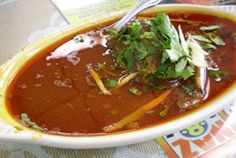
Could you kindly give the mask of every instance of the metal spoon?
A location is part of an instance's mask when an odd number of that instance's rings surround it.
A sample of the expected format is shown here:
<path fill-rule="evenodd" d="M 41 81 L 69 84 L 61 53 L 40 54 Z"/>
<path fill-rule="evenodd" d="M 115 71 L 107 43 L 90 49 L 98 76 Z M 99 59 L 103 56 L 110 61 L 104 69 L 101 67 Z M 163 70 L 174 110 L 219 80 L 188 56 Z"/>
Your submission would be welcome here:
<path fill-rule="evenodd" d="M 94 46 L 99 44 L 103 45 L 106 39 L 104 37 L 100 37 L 99 35 L 99 40 L 97 41 L 95 40 L 97 39 L 96 34 L 92 36 L 90 36 L 87 34 L 77 35 L 73 40 L 71 40 L 65 43 L 59 47 L 53 52 L 52 52 L 50 56 L 47 57 L 47 60 L 54 59 L 56 59 L 66 57 L 71 57 L 67 55 L 71 54 L 73 57 L 73 51 L 76 55 L 78 51 L 85 49 L 90 48 Z M 138 0 L 135 6 L 121 19 L 117 22 L 112 25 L 111 27 L 116 28 L 119 30 L 120 29 L 136 15 L 143 10 L 156 5 L 162 0 Z M 83 37 L 83 41 L 85 42 L 78 42 L 74 39 L 79 38 L 80 38 Z M 93 41 L 93 44 L 91 46 L 91 42 Z M 96 41 L 95 44 L 94 41 L 95 41 Z"/>
<path fill-rule="evenodd" d="M 120 29 L 128 22 L 136 15 L 140 12 L 143 11 L 143 10 L 154 6 L 161 2 L 161 0 L 138 0 L 133 8 L 126 13 L 127 14 L 112 26 L 112 27 L 118 29 L 118 30 Z"/>

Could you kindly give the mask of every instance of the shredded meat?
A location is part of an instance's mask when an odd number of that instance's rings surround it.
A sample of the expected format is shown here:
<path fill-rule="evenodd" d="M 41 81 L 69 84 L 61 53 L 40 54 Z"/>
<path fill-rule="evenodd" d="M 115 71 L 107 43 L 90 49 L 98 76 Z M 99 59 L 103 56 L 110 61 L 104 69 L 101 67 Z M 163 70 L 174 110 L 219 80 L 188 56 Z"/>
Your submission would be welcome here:
<path fill-rule="evenodd" d="M 140 64 L 137 64 L 137 69 L 140 70 L 141 74 L 140 72 L 139 74 L 136 78 L 136 82 L 143 83 L 148 83 L 147 78 L 147 76 L 156 72 L 157 70 L 157 59 L 156 55 L 152 55 L 148 56 L 145 58 L 146 62 L 145 66 L 143 67 L 145 68 L 141 67 L 140 68 Z"/>
<path fill-rule="evenodd" d="M 196 90 L 192 91 L 194 92 L 188 93 L 189 94 L 180 91 L 178 94 L 177 102 L 177 106 L 182 109 L 192 109 L 198 106 L 200 102 L 203 97 L 203 95 L 200 91 Z"/>

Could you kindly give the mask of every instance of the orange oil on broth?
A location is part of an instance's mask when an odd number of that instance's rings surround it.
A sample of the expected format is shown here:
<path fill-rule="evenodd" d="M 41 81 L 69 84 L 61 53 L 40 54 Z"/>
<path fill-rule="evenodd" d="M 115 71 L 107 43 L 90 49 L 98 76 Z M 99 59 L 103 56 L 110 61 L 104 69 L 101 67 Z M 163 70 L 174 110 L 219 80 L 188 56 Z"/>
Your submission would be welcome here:
<path fill-rule="evenodd" d="M 129 83 L 110 96 L 101 95 L 97 86 L 92 86 L 88 85 L 88 80 L 93 80 L 87 71 L 86 65 L 89 63 L 93 64 L 106 62 L 108 66 L 112 64 L 112 55 L 103 55 L 108 49 L 100 45 L 78 52 L 77 56 L 81 60 L 75 65 L 65 58 L 50 60 L 46 60 L 52 50 L 63 43 L 61 41 L 60 44 L 56 44 L 40 53 L 43 53 L 35 57 L 24 66 L 16 75 L 11 82 L 7 90 L 7 96 L 12 96 L 7 98 L 7 105 L 10 112 L 15 119 L 20 122 L 20 113 L 27 113 L 32 121 L 45 128 L 47 133 L 67 135 L 86 135 L 103 134 L 104 127 L 118 121 L 123 117 L 126 116 L 156 97 L 155 92 L 147 92 L 138 97 L 129 93 L 128 89 L 134 84 L 141 87 L 135 83 Z M 236 24 L 230 21 L 213 16 L 196 14 L 172 14 L 168 14 L 172 18 L 182 18 L 187 16 L 188 20 L 205 21 L 206 25 L 223 24 L 227 27 L 222 30 L 221 34 L 226 44 L 218 49 L 210 55 L 214 58 L 221 69 L 229 71 L 232 75 L 229 79 L 218 82 L 212 79 L 210 81 L 210 88 L 208 97 L 203 103 L 213 99 L 231 84 L 235 81 L 236 64 L 235 59 L 235 55 L 236 49 L 235 44 L 229 34 L 236 31 Z M 169 112 L 165 118 L 160 117 L 159 113 L 163 108 L 163 106 L 157 106 L 152 113 L 146 114 L 137 121 L 139 125 L 138 128 L 141 128 L 162 123 L 180 116 L 184 113 L 188 113 L 193 110 L 184 111 L 176 106 L 172 106 Z M 193 31 L 194 28 L 190 27 L 185 23 L 180 24 L 184 32 L 189 31 Z M 175 100 L 175 95 L 169 95 L 168 100 Z M 99 72 L 101 76 L 106 77 L 107 73 Z M 126 127 L 120 130 L 122 131 L 130 129 Z M 221 56 L 228 56 L 227 60 Z M 174 23 L 176 27 L 180 23 Z M 93 30 L 97 28 L 89 28 Z"/>

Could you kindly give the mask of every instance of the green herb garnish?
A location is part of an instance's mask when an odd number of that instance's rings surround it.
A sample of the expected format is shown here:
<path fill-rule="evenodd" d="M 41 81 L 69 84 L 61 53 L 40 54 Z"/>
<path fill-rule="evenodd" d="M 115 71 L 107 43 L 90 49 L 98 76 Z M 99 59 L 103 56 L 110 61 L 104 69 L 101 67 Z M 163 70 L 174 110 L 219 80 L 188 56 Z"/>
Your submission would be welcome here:
<path fill-rule="evenodd" d="M 40 131 L 44 131 L 44 129 L 40 127 L 34 122 L 32 122 L 28 116 L 28 114 L 24 113 L 22 113 L 21 116 L 21 120 L 28 126 L 36 130 Z"/>
<path fill-rule="evenodd" d="M 104 31 L 109 34 L 112 35 L 116 35 L 118 32 L 118 30 L 114 28 L 106 28 Z"/>
<path fill-rule="evenodd" d="M 112 80 L 108 79 L 107 81 L 106 79 L 104 83 L 105 87 L 109 88 L 113 88 L 118 84 L 116 80 Z"/>
<path fill-rule="evenodd" d="M 141 37 L 139 38 L 144 39 L 155 39 L 156 37 L 155 33 L 153 32 L 145 32 L 139 36 Z"/>
<path fill-rule="evenodd" d="M 211 32 L 213 33 L 208 33 L 203 36 L 204 35 L 192 35 L 193 38 L 198 41 L 203 42 L 203 44 L 202 44 L 205 48 L 210 49 L 216 49 L 216 45 L 217 46 L 225 45 L 225 43 L 218 35 L 217 36 L 215 32 Z"/>
<path fill-rule="evenodd" d="M 214 45 L 209 43 L 204 43 L 204 45 L 203 46 L 207 49 L 212 49 L 216 50 L 218 48 Z"/>
<path fill-rule="evenodd" d="M 164 108 L 159 114 L 162 118 L 166 116 L 169 111 L 170 107 L 171 106 L 166 106 L 168 107 L 164 107 Z"/>
<path fill-rule="evenodd" d="M 191 66 L 188 66 L 187 68 L 183 70 L 182 75 L 183 79 L 186 80 L 190 77 L 194 75 L 195 71 Z"/>
<path fill-rule="evenodd" d="M 210 31 L 217 30 L 221 28 L 221 26 L 217 25 L 212 25 L 208 26 L 204 26 L 200 27 L 200 30 L 203 31 Z"/>
<path fill-rule="evenodd" d="M 214 33 L 209 33 L 207 34 L 210 40 L 215 44 L 221 46 L 221 45 L 225 45 L 225 42 L 218 36 Z"/>
<path fill-rule="evenodd" d="M 158 14 L 154 20 L 153 18 L 153 26 L 155 23 L 156 29 L 154 29 L 158 35 L 159 31 L 164 37 L 164 39 L 161 45 L 162 52 L 162 56 L 161 63 L 158 67 L 159 68 L 156 73 L 152 75 L 152 78 L 154 78 L 154 80 L 158 78 L 165 79 L 182 77 L 182 78 L 186 79 L 193 75 L 194 75 L 194 68 L 190 67 L 188 62 L 187 61 L 188 57 L 189 59 L 189 54 L 186 41 L 185 42 L 184 36 L 182 32 L 181 27 L 179 27 L 179 35 L 177 31 L 171 23 L 169 17 L 163 14 Z"/>
<path fill-rule="evenodd" d="M 211 40 L 210 40 L 207 38 L 201 35 L 192 35 L 193 38 L 199 41 L 210 43 L 212 43 Z"/>
<path fill-rule="evenodd" d="M 137 80 L 146 84 L 145 90 L 154 89 L 156 84 L 155 84 L 157 80 L 164 80 L 181 79 L 186 80 L 195 75 L 195 71 L 197 67 L 206 68 L 207 64 L 206 57 L 208 54 L 202 47 L 209 49 L 216 49 L 216 45 L 222 45 L 225 43 L 216 35 L 216 31 L 222 27 L 217 25 L 208 26 L 204 26 L 200 28 L 203 31 L 213 31 L 200 35 L 193 35 L 187 34 L 189 39 L 185 39 L 185 35 L 183 33 L 180 24 L 177 29 L 176 29 L 167 15 L 163 13 L 159 13 L 154 18 L 148 19 L 138 19 L 120 30 L 106 31 L 111 34 L 109 40 L 114 59 L 114 63 L 113 65 L 114 69 L 124 69 L 133 72 L 138 72 Z M 114 46 L 114 41 L 116 42 Z"/>
<path fill-rule="evenodd" d="M 97 63 L 97 66 L 98 70 L 104 70 L 106 67 L 106 62 L 102 62 L 104 63 Z"/>
<path fill-rule="evenodd" d="M 222 77 L 223 73 L 221 70 L 209 70 L 209 75 L 214 78 L 216 79 L 220 79 Z"/>
<path fill-rule="evenodd" d="M 128 89 L 130 90 L 129 91 L 130 93 L 138 96 L 142 94 L 142 92 L 140 92 L 137 88 L 133 87 Z"/>
<path fill-rule="evenodd" d="M 116 35 L 112 34 L 111 35 L 113 38 L 118 39 L 118 45 L 121 45 L 121 47 L 114 47 L 115 65 L 119 68 L 129 69 L 133 69 L 148 73 L 149 77 L 154 80 L 158 78 L 164 79 L 181 77 L 185 79 L 189 78 L 190 76 L 194 75 L 194 68 L 189 65 L 188 61 L 189 55 L 189 51 L 184 36 L 180 27 L 179 28 L 179 34 L 172 24 L 168 16 L 161 13 L 156 15 L 156 17 L 150 20 L 148 29 L 142 27 L 141 23 L 144 21 L 140 20 L 135 22 L 123 29 L 118 31 Z M 147 57 L 156 58 L 155 53 L 161 54 L 161 63 L 154 63 L 150 64 L 150 61 Z M 151 64 L 154 72 L 149 70 Z M 142 65 L 142 67 L 134 67 L 138 65 Z M 144 64 L 147 67 L 143 67 Z"/>

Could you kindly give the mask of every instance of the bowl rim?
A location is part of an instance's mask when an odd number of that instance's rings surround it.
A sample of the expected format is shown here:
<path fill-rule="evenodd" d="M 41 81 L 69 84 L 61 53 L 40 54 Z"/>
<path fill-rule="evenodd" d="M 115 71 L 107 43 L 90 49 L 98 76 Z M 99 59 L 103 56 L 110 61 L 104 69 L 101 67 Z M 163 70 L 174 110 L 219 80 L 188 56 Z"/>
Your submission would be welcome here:
<path fill-rule="evenodd" d="M 23 131 L 27 131 L 27 133 L 31 133 L 30 135 L 26 134 L 14 134 L 7 132 L 0 135 L 0 140 L 7 142 L 32 143 L 56 147 L 65 148 L 82 149 L 111 147 L 132 144 L 149 140 L 156 138 L 160 136 L 166 135 L 189 126 L 220 111 L 229 103 L 236 98 L 233 94 L 236 94 L 236 84 L 235 82 L 215 99 L 210 101 L 205 105 L 194 111 L 184 116 L 179 117 L 173 120 L 168 121 L 164 123 L 136 130 L 105 135 L 81 136 L 70 136 L 54 135 L 42 133 L 23 127 Z M 72 25 L 57 31 L 34 42 L 25 48 L 15 55 L 12 59 L 1 66 L 0 69 L 2 71 L 11 71 L 13 67 L 17 67 L 17 65 L 13 63 L 17 60 L 19 60 L 22 54 L 31 53 L 25 60 L 22 64 L 26 62 L 35 55 L 42 49 L 37 47 L 53 38 L 55 42 L 62 38 L 76 33 L 89 25 L 93 25 L 95 23 L 91 23 L 84 26 Z M 230 18 L 236 23 L 236 16 L 231 15 L 228 13 L 210 8 L 206 6 L 195 5 L 185 4 L 162 4 L 164 5 L 159 5 L 144 12 L 146 13 L 160 11 L 175 11 L 180 9 L 186 11 L 199 12 L 203 12 L 205 11 L 210 14 L 214 14 L 219 15 L 223 17 Z M 3 122 L 6 122 L 6 124 L 14 125 L 13 121 L 19 125 L 13 118 L 9 119 L 3 118 Z M 1 93 L 1 88 L 4 89 L 8 85 L 4 84 L 10 81 L 2 81 L 5 79 L 0 79 L 0 95 Z M 5 106 L 5 98 L 2 99 L 4 102 L 0 102 L 0 107 Z M 119 16 L 115 16 L 104 20 L 104 21 L 113 19 Z M 0 113 L 0 115 L 7 112 L 9 111 L 4 111 Z M 16 71 L 11 73 L 13 75 Z M 101 24 L 101 21 L 97 22 Z M 50 42 L 47 46 L 51 44 Z M 46 48 L 46 45 L 43 47 Z"/>

